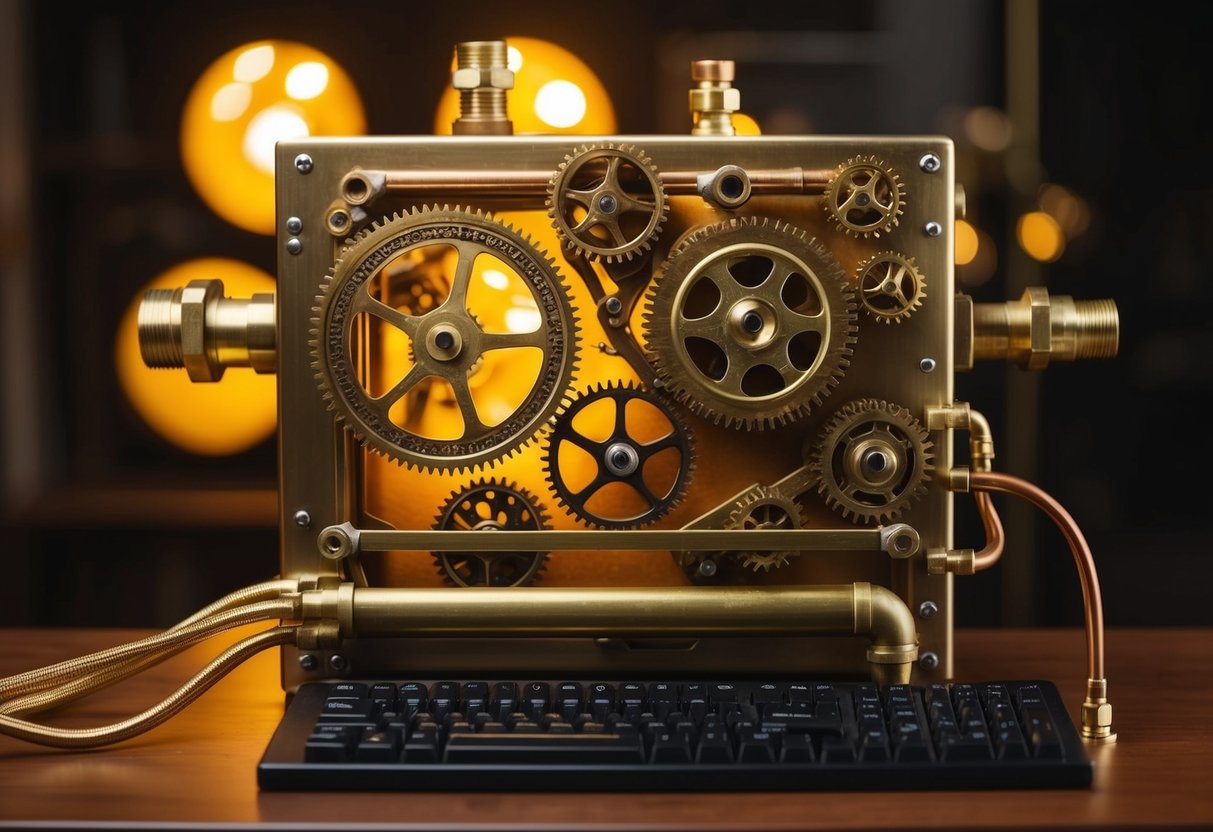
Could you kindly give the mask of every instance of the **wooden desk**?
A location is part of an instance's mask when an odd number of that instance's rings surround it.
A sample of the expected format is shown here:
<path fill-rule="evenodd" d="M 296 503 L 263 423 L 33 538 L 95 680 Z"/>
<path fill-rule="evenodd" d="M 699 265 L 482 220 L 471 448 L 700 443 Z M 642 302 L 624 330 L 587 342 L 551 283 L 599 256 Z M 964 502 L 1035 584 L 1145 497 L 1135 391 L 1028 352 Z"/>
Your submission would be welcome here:
<path fill-rule="evenodd" d="M 103 750 L 70 753 L 0 737 L 0 828 L 229 828 L 450 829 L 508 827 L 515 829 L 656 828 L 668 829 L 923 828 L 1213 828 L 1213 631 L 1194 629 L 1132 629 L 1108 633 L 1108 673 L 1120 742 L 1094 749 L 1097 782 L 1092 790 L 1064 791 L 699 794 L 424 794 L 259 793 L 254 769 L 282 711 L 276 652 L 266 652 L 240 667 L 183 712 L 148 734 Z M 1083 635 L 1077 630 L 974 630 L 957 632 L 957 673 L 972 679 L 1026 677 L 1053 679 L 1075 714 L 1083 696 Z M 204 644 L 60 715 L 58 724 L 83 726 L 116 722 L 159 700 L 216 652 Z M 7 675 L 129 641 L 144 633 L 112 630 L 0 630 L 0 673 Z"/>

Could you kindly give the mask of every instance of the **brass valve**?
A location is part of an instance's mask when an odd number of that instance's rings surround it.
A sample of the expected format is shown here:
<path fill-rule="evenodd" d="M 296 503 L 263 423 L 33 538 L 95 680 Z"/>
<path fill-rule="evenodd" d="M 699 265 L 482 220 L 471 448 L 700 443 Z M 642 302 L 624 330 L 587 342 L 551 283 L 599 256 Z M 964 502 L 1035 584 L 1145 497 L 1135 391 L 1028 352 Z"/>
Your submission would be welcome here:
<path fill-rule="evenodd" d="M 254 294 L 250 299 L 225 298 L 222 280 L 192 280 L 185 287 L 174 289 L 152 289 L 145 292 L 139 307 L 137 322 L 140 351 L 145 364 L 151 368 L 185 368 L 191 380 L 197 382 L 219 381 L 227 367 L 251 367 L 258 373 L 273 373 L 276 369 L 276 339 L 275 296 L 271 293 Z"/>
<path fill-rule="evenodd" d="M 1111 358 L 1117 356 L 1119 340 L 1119 319 L 1116 303 L 1110 299 L 1076 300 L 1069 296 L 1050 296 L 1045 287 L 1028 287 L 1019 300 L 1002 303 L 975 303 L 963 293 L 956 298 L 956 369 L 970 370 L 975 360 L 1004 359 L 1030 371 L 1044 369 L 1052 361 L 1071 361 L 1090 358 Z"/>
<path fill-rule="evenodd" d="M 740 91 L 732 87 L 735 68 L 733 60 L 700 60 L 693 61 L 691 66 L 692 80 L 697 84 L 689 91 L 689 105 L 694 121 L 692 136 L 732 136 L 737 134 L 732 122 L 732 113 L 740 110 Z"/>

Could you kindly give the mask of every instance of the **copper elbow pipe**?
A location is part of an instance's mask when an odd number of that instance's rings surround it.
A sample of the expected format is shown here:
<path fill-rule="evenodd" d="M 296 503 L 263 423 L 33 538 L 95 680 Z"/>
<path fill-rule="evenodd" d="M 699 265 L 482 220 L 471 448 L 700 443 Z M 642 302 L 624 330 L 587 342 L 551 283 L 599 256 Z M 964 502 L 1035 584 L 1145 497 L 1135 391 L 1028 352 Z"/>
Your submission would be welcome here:
<path fill-rule="evenodd" d="M 986 538 L 986 546 L 975 554 L 973 564 L 975 572 L 990 568 L 998 562 L 1003 552 L 1005 541 L 1005 537 L 1002 522 L 994 506 L 989 492 L 975 490 L 974 495 L 979 515 L 982 521 Z"/>

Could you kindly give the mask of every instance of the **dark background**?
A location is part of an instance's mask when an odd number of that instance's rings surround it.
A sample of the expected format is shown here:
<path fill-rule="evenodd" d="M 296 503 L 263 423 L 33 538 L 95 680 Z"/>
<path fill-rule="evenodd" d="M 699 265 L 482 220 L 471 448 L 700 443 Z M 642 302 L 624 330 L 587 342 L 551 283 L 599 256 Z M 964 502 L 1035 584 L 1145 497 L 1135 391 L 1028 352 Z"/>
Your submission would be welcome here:
<path fill-rule="evenodd" d="M 1213 575 L 1204 515 L 1203 441 L 1212 375 L 1208 236 L 1213 210 L 1207 163 L 1211 131 L 1204 55 L 1211 32 L 1205 5 L 983 0 L 804 2 L 795 5 L 748 2 L 621 2 L 587 7 L 525 2 L 455 4 L 267 2 L 99 2 L 82 6 L 0 0 L 0 79 L 0 301 L 3 305 L 0 363 L 1 534 L 0 625 L 164 626 L 234 588 L 271 577 L 278 566 L 272 496 L 233 516 L 199 506 L 193 494 L 271 493 L 277 482 L 273 441 L 233 458 L 209 459 L 186 455 L 153 436 L 126 403 L 112 371 L 111 344 L 120 315 L 144 282 L 178 261 L 226 255 L 275 272 L 272 240 L 235 229 L 206 208 L 185 178 L 176 148 L 181 109 L 191 85 L 211 61 L 237 45 L 261 38 L 299 39 L 330 55 L 359 85 L 372 134 L 429 134 L 455 42 L 517 35 L 547 39 L 573 50 L 595 70 L 613 98 L 620 133 L 686 132 L 687 56 L 735 58 L 744 107 L 763 126 L 798 124 L 818 133 L 944 133 L 955 138 L 972 221 L 996 244 L 998 263 L 986 281 L 960 286 L 980 302 L 1016 299 L 1024 285 L 1046 285 L 1052 294 L 1116 299 L 1121 313 L 1121 350 L 1116 360 L 1055 365 L 1040 375 L 988 363 L 958 378 L 958 395 L 983 410 L 994 424 L 999 468 L 1040 482 L 1077 518 L 1096 552 L 1109 624 L 1213 624 L 1209 606 L 1196 600 Z M 957 624 L 1078 625 L 1082 607 L 1073 563 L 1058 532 L 1025 509 L 996 500 L 1008 525 L 1009 549 L 997 569 L 956 582 Z M 1092 222 L 1054 264 L 1034 264 L 1014 244 L 1014 218 L 1035 208 L 1041 184 L 1060 183 L 1087 202 Z M 975 107 L 992 107 L 1010 118 L 1013 139 L 1005 150 L 985 150 L 970 141 L 963 118 Z M 958 500 L 957 543 L 980 539 L 967 501 Z M 141 496 L 155 493 L 157 511 L 140 511 Z"/>

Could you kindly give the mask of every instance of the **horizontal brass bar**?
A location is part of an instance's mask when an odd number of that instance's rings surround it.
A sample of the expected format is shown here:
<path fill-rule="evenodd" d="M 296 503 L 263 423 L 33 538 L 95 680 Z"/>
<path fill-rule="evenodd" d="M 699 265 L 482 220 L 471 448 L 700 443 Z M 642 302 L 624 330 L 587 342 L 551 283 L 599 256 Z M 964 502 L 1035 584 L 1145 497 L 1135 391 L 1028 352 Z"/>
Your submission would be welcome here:
<path fill-rule="evenodd" d="M 385 191 L 398 193 L 499 194 L 510 196 L 525 194 L 546 194 L 552 179 L 552 170 L 464 170 L 396 170 L 364 173 L 370 176 L 383 175 Z M 760 169 L 748 171 L 752 193 L 781 195 L 810 193 L 817 194 L 823 193 L 831 171 L 809 171 L 799 168 L 766 170 Z M 696 195 L 698 177 L 711 171 L 662 171 L 658 176 L 667 195 Z"/>
<path fill-rule="evenodd" d="M 757 551 L 787 550 L 804 551 L 883 551 L 880 528 L 865 529 L 708 529 L 638 530 L 498 530 L 491 533 L 474 530 L 363 530 L 358 533 L 357 549 L 361 551 L 467 551 L 490 552 L 533 551 L 725 551 L 734 550 Z"/>

